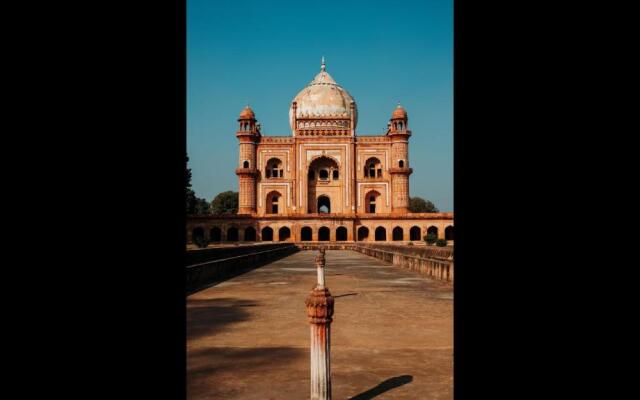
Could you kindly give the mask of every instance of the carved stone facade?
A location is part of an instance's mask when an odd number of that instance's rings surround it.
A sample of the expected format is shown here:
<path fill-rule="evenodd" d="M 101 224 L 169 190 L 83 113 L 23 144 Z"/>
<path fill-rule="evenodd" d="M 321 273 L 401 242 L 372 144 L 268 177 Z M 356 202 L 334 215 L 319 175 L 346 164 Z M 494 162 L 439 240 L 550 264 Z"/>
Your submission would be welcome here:
<path fill-rule="evenodd" d="M 327 71 L 323 60 L 320 72 L 292 101 L 289 113 L 292 136 L 263 136 L 254 112 L 247 106 L 238 117 L 239 163 L 236 171 L 239 181 L 239 209 L 236 218 L 222 220 L 219 228 L 224 232 L 233 223 L 241 231 L 249 226 L 256 231 L 256 240 L 261 240 L 263 228 L 272 227 L 274 240 L 278 240 L 277 231 L 284 227 L 288 228 L 287 240 L 323 240 L 327 227 L 329 231 L 329 240 L 358 240 L 358 228 L 376 229 L 383 226 L 385 236 L 391 241 L 393 229 L 400 227 L 403 240 L 420 240 L 430 226 L 438 227 L 442 237 L 447 226 L 453 226 L 452 213 L 414 214 L 409 212 L 409 176 L 413 172 L 408 155 L 408 142 L 411 135 L 406 109 L 399 105 L 393 111 L 384 136 L 356 136 L 356 130 L 358 113 L 356 103 L 348 92 L 334 81 Z M 213 217 L 189 218 L 189 242 L 195 228 L 201 224 L 206 233 L 217 219 Z M 410 239 L 409 231 L 413 228 L 421 230 L 419 239 Z"/>

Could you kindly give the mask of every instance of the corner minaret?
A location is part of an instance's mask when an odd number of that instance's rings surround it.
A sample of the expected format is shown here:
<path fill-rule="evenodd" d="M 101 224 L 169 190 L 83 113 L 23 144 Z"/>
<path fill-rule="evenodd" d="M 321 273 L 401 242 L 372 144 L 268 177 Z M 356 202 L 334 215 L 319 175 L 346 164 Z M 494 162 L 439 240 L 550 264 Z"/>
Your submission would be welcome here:
<path fill-rule="evenodd" d="M 247 105 L 242 111 L 238 119 L 239 128 L 235 135 L 239 140 L 239 167 L 235 170 L 239 180 L 239 197 L 238 214 L 252 214 L 256 212 L 256 177 L 257 173 L 256 162 L 256 146 L 261 135 L 260 130 L 260 125 L 257 121 L 253 110 Z"/>
<path fill-rule="evenodd" d="M 408 128 L 408 115 L 404 108 L 398 103 L 396 108 L 393 112 L 388 127 L 387 135 L 391 137 L 391 156 L 392 164 L 389 169 L 392 180 L 393 195 L 392 204 L 392 212 L 397 213 L 407 213 L 409 210 L 409 176 L 413 170 L 409 168 L 408 151 L 408 140 L 412 133 Z"/>

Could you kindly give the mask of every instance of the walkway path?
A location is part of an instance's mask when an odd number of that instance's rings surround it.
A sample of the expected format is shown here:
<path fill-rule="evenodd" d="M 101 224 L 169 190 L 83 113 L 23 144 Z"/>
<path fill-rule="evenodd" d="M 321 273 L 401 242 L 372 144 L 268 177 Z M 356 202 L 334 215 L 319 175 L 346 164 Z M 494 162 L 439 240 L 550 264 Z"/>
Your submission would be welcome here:
<path fill-rule="evenodd" d="M 453 293 L 450 286 L 353 251 L 327 251 L 326 283 L 335 299 L 335 313 L 332 328 L 331 368 L 334 399 L 453 399 Z M 309 399 L 309 329 L 304 302 L 316 279 L 313 251 L 302 251 L 187 297 L 188 352 L 187 391 L 189 400 L 218 399 Z"/>

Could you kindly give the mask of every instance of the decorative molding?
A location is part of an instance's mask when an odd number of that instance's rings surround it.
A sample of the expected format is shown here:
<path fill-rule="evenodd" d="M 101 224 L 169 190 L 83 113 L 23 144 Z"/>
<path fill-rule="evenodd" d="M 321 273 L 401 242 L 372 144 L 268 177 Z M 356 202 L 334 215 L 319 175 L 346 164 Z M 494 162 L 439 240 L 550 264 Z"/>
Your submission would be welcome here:
<path fill-rule="evenodd" d="M 377 183 L 370 182 L 372 183 L 364 182 L 359 182 L 357 186 L 357 206 L 360 207 L 361 205 L 361 201 L 360 194 L 362 190 L 361 187 L 363 185 L 368 185 L 372 187 L 372 189 L 376 189 L 375 186 L 377 185 L 381 185 L 385 186 L 385 192 L 386 204 L 388 208 L 390 206 L 389 201 L 389 183 L 387 182 L 375 182 Z"/>
<path fill-rule="evenodd" d="M 258 200 L 258 206 L 262 208 L 262 203 L 261 201 L 264 196 L 267 193 L 263 193 L 262 189 L 263 187 L 272 186 L 286 186 L 287 188 L 287 207 L 290 207 L 290 182 L 283 182 L 281 183 L 259 183 L 258 186 L 258 193 L 260 194 Z"/>
<path fill-rule="evenodd" d="M 290 162 L 289 164 L 290 156 L 290 149 L 274 148 L 260 148 L 259 151 L 259 166 L 262 167 L 263 165 L 263 154 L 266 153 L 273 153 L 272 155 L 273 157 L 277 157 L 279 152 L 284 153 L 286 153 L 287 164 L 286 162 L 287 167 L 286 168 L 287 172 L 290 172 Z"/>

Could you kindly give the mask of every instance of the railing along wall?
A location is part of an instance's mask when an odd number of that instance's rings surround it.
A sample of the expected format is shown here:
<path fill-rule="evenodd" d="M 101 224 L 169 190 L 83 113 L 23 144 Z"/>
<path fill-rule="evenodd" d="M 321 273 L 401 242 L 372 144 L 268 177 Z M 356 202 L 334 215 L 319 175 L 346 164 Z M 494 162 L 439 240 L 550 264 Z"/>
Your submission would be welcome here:
<path fill-rule="evenodd" d="M 242 254 L 224 258 L 215 259 L 208 261 L 186 266 L 186 279 L 187 293 L 191 294 L 211 284 L 227 279 L 286 256 L 298 251 L 298 247 L 293 244 L 282 244 L 265 250 L 253 248 L 253 252 L 246 254 Z"/>
<path fill-rule="evenodd" d="M 416 249 L 411 249 L 406 246 L 355 243 L 351 249 L 362 253 L 426 275 L 436 279 L 453 283 L 454 279 L 454 269 L 453 248 L 423 247 Z"/>

